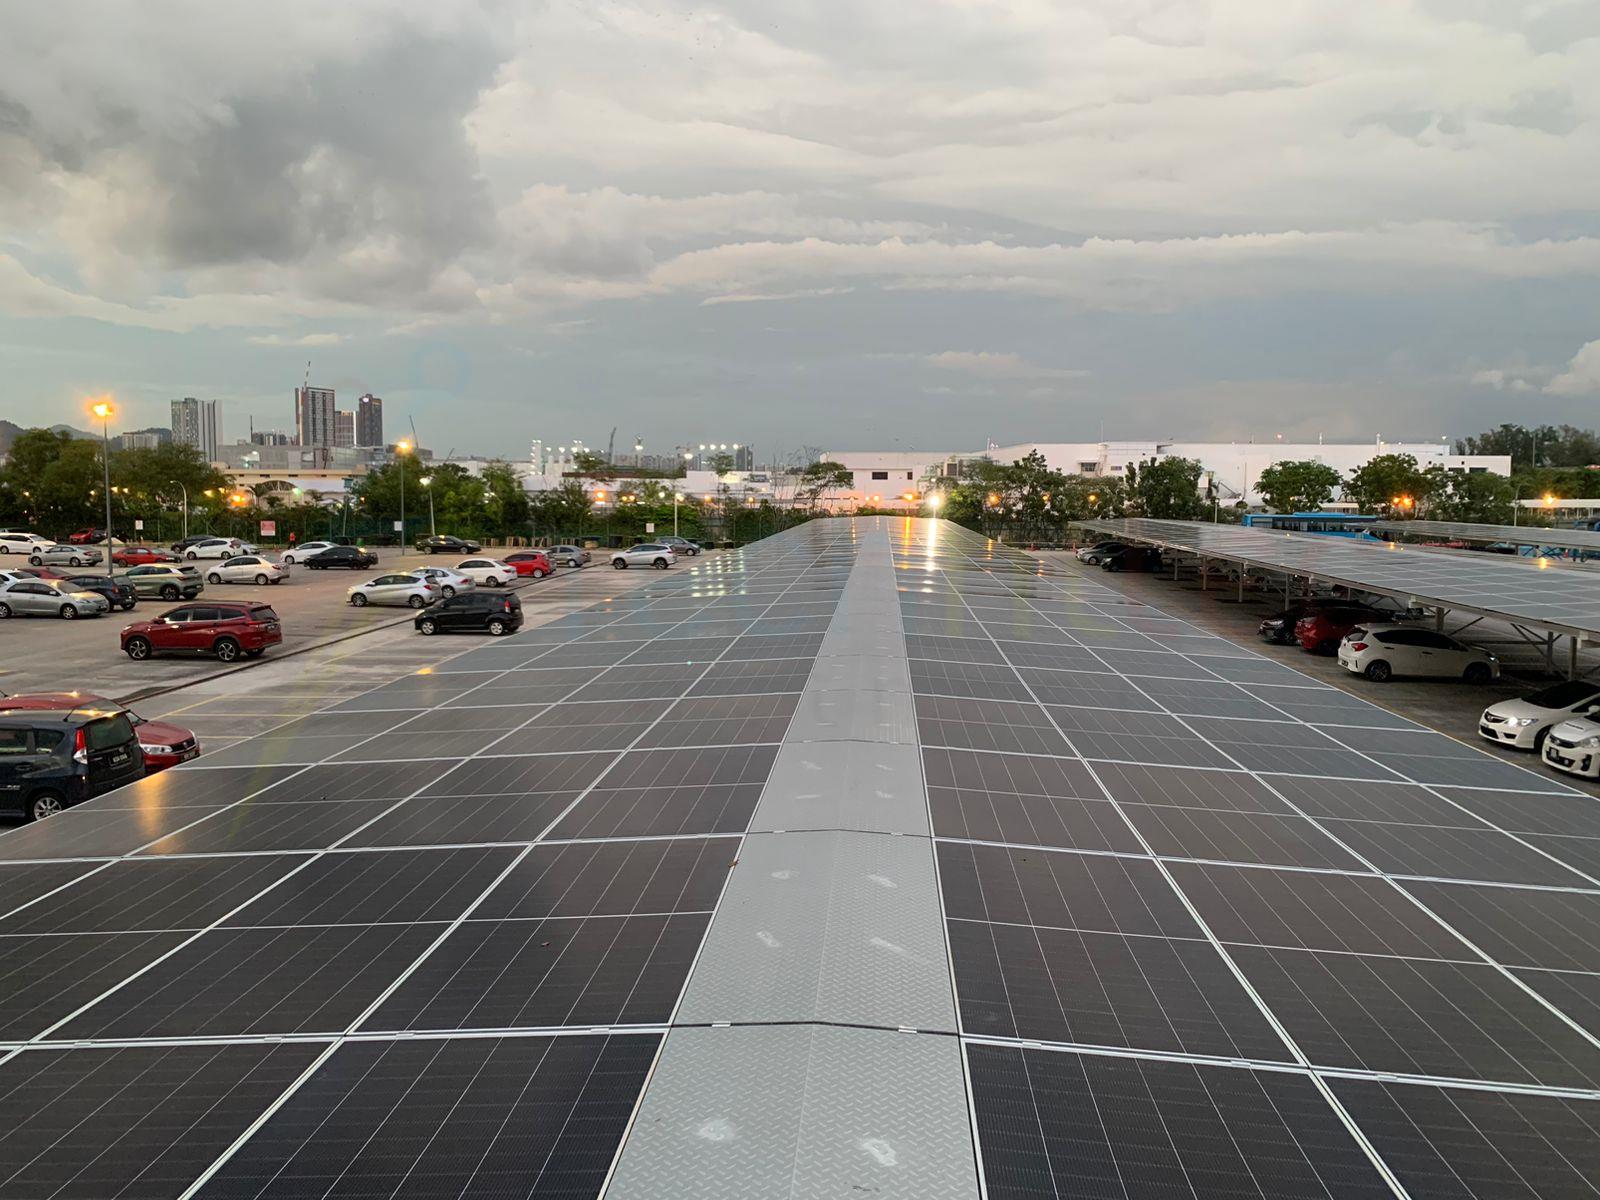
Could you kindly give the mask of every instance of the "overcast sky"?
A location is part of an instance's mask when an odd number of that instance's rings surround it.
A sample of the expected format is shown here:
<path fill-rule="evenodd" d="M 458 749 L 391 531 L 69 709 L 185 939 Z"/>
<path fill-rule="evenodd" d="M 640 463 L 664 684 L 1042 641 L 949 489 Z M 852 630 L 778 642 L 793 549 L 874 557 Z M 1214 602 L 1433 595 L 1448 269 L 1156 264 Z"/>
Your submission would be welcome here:
<path fill-rule="evenodd" d="M 230 438 L 247 424 L 292 426 L 290 391 L 301 381 L 385 396 L 392 430 L 409 415 L 434 448 L 522 455 L 528 438 L 619 442 L 752 441 L 761 457 L 799 447 L 965 449 L 996 442 L 1132 437 L 1438 439 L 1506 420 L 1596 422 L 1600 367 L 1600 8 L 1593 0 L 723 0 L 566 0 L 513 4 L 380 0 L 175 3 L 10 5 L 0 66 L 0 417 L 83 424 L 83 396 L 114 391 L 132 425 L 165 424 L 171 396 L 220 397 Z"/>

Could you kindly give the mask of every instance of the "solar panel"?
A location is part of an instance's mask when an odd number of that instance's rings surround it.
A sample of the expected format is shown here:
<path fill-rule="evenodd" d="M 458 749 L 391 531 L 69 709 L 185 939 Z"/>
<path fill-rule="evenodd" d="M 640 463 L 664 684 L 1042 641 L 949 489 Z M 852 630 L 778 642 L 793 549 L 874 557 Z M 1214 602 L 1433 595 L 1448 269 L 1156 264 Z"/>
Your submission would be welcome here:
<path fill-rule="evenodd" d="M 646 581 L 623 596 L 455 656 L 315 716 L 0 838 L 0 1194 L 559 1196 L 754 1195 L 1355 1197 L 1373 1195 L 1568 1196 L 1594 1178 L 1600 1087 L 1600 809 L 1589 797 L 1449 740 L 1116 592 L 1101 575 L 1053 567 L 939 521 L 825 520 Z"/>
<path fill-rule="evenodd" d="M 1380 532 L 1491 544 L 1500 543 L 1538 548 L 1567 549 L 1581 551 L 1600 551 L 1600 531 L 1584 529 L 1560 529 L 1521 525 L 1506 525 L 1441 521 L 1409 520 L 1372 522 L 1368 527 Z"/>

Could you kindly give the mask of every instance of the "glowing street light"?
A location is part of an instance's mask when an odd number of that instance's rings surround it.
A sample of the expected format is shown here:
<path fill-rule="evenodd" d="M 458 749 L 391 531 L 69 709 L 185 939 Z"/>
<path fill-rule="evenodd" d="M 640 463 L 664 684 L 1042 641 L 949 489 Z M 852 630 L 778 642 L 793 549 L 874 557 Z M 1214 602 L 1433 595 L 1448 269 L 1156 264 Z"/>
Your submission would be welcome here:
<path fill-rule="evenodd" d="M 405 520 L 405 487 L 406 471 L 405 458 L 413 448 L 408 440 L 401 440 L 395 445 L 396 461 L 400 473 L 399 504 L 400 517 L 399 522 L 399 540 L 401 552 L 404 553 L 406 527 Z"/>
<path fill-rule="evenodd" d="M 436 525 L 434 515 L 434 504 L 431 489 L 433 478 L 430 474 L 421 478 L 420 483 L 427 491 L 429 504 L 430 536 L 436 536 Z"/>
<path fill-rule="evenodd" d="M 109 437 L 108 430 L 109 420 L 117 413 L 109 395 L 105 394 L 94 402 L 90 410 L 102 423 L 102 449 L 104 480 L 106 553 L 105 557 L 106 573 L 109 578 L 114 570 L 112 549 L 113 541 L 112 526 L 111 489 L 109 471 Z"/>

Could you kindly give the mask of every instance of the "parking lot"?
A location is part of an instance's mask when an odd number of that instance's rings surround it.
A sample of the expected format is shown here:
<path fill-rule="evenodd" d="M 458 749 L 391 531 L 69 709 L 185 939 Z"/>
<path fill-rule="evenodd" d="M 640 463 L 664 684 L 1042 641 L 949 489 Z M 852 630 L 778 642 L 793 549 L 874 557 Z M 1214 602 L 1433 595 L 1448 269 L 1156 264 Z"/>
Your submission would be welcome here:
<path fill-rule="evenodd" d="M 1538 673 L 1539 657 L 1530 647 L 1519 653 L 1499 644 L 1491 647 L 1506 660 L 1506 673 L 1495 681 L 1477 685 L 1440 680 L 1393 680 L 1379 685 L 1343 669 L 1334 658 L 1307 653 L 1298 646 L 1268 645 L 1255 632 L 1262 618 L 1283 608 L 1281 596 L 1247 592 L 1242 605 L 1231 590 L 1202 589 L 1190 579 L 1174 583 L 1169 574 L 1113 573 L 1079 563 L 1071 551 L 1037 551 L 1034 555 L 1059 570 L 1080 573 L 1185 619 L 1303 673 L 1534 772 L 1546 773 L 1535 755 L 1496 745 L 1476 735 L 1477 721 L 1484 708 L 1499 701 L 1528 694 L 1554 681 L 1553 677 Z M 1484 621 L 1465 637 L 1511 638 L 1512 632 Z M 1561 774 L 1562 782 L 1600 796 L 1600 784 Z M 1579 669 L 1600 666 L 1587 654 Z"/>

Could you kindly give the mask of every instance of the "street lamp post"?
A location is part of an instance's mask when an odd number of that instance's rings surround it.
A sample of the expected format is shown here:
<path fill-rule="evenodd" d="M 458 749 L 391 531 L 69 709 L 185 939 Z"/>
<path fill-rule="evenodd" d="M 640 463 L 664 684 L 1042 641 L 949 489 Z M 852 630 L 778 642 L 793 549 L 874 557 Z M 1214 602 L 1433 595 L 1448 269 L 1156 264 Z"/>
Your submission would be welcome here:
<path fill-rule="evenodd" d="M 102 422 L 104 496 L 105 500 L 106 573 L 108 577 L 113 574 L 111 514 L 112 508 L 109 469 L 109 441 L 108 426 L 110 417 L 115 414 L 115 409 L 108 396 L 100 400 L 93 405 L 92 411 Z"/>
<path fill-rule="evenodd" d="M 168 481 L 179 486 L 182 492 L 182 502 L 183 506 L 182 517 L 182 539 L 187 541 L 188 535 L 188 520 L 189 516 L 187 494 L 186 486 L 179 481 L 174 480 Z"/>
<path fill-rule="evenodd" d="M 431 490 L 432 476 L 423 476 L 419 481 L 427 492 L 429 505 L 430 536 L 436 536 L 436 526 L 434 516 L 434 506 Z"/>
<path fill-rule="evenodd" d="M 673 526 L 675 538 L 679 535 L 679 505 L 684 497 L 682 492 L 674 491 L 674 519 Z"/>
<path fill-rule="evenodd" d="M 405 545 L 405 479 L 406 473 L 405 458 L 411 447 L 408 441 L 402 440 L 396 444 L 396 463 L 400 473 L 399 504 L 399 545 L 400 553 L 404 555 Z"/>

